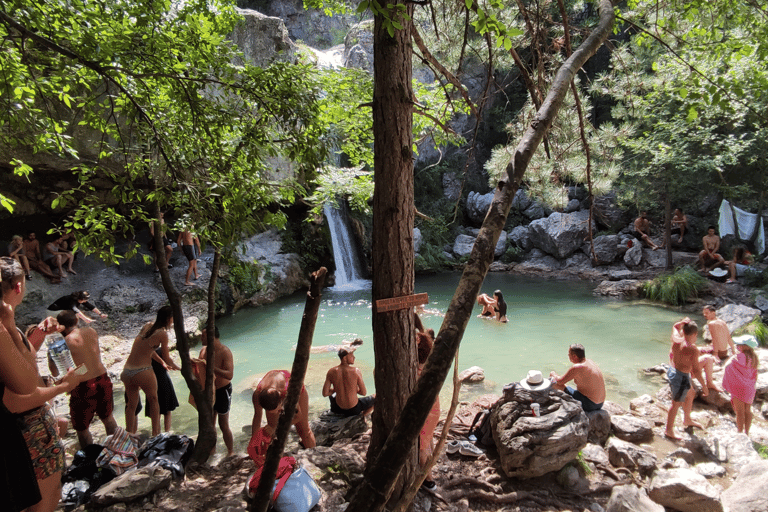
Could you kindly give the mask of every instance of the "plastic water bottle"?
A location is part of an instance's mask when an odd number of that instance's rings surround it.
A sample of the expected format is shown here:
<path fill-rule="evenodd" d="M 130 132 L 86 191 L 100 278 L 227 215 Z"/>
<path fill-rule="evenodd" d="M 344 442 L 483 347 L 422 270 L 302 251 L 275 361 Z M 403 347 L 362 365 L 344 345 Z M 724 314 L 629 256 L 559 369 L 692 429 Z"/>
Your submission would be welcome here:
<path fill-rule="evenodd" d="M 64 337 L 59 333 L 54 333 L 46 336 L 46 343 L 48 347 L 48 352 L 49 356 L 54 362 L 58 371 L 60 376 L 64 376 L 69 368 L 74 368 L 75 366 L 71 353 L 67 345 Z"/>

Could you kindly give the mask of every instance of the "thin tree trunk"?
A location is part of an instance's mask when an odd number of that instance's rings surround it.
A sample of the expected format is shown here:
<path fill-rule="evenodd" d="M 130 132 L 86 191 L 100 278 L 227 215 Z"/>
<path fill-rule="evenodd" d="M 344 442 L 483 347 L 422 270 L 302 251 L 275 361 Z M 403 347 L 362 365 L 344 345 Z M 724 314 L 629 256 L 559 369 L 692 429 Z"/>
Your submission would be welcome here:
<path fill-rule="evenodd" d="M 666 248 L 666 270 L 672 270 L 673 266 L 672 246 L 671 237 L 671 224 L 672 214 L 671 203 L 668 192 L 666 189 L 664 194 L 665 204 L 665 214 L 664 221 L 663 242 Z"/>
<path fill-rule="evenodd" d="M 322 267 L 310 275 L 310 283 L 301 324 L 287 392 L 283 404 L 283 410 L 279 417 L 277 428 L 272 440 L 268 448 L 261 476 L 254 500 L 250 510 L 254 512 L 266 512 L 269 505 L 276 474 L 296 409 L 303 384 L 310 356 L 310 351 L 319 309 L 321 302 L 321 291 L 325 283 L 327 271 L 326 267 Z"/>
<path fill-rule="evenodd" d="M 446 377 L 472 312 L 476 297 L 492 260 L 494 248 L 509 212 L 512 201 L 534 152 L 549 129 L 568 90 L 569 84 L 577 72 L 608 38 L 614 22 L 613 4 L 611 0 L 600 0 L 600 19 L 598 25 L 573 54 L 559 69 L 549 92 L 536 117 L 525 133 L 507 170 L 507 177 L 499 182 L 491 205 L 476 240 L 462 276 L 436 339 L 433 350 L 417 383 L 415 392 L 409 397 L 396 424 L 378 452 L 369 450 L 365 480 L 357 489 L 347 509 L 348 512 L 377 512 L 383 510 L 397 482 L 401 469 L 412 454 L 412 448 Z M 377 146 L 378 152 L 385 151 L 388 146 Z"/>

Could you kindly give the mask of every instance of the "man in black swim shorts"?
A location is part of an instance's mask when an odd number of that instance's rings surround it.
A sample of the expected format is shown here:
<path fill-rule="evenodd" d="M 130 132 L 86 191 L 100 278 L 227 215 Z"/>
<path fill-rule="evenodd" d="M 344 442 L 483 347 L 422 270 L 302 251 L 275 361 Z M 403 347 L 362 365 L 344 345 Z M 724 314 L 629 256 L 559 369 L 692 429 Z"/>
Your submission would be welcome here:
<path fill-rule="evenodd" d="M 220 343 L 218 327 L 214 327 L 214 378 L 215 394 L 214 411 L 218 419 L 218 423 L 221 430 L 223 439 L 228 451 L 227 457 L 234 454 L 234 440 L 229 424 L 229 413 L 231 404 L 233 371 L 234 367 L 233 356 L 229 348 Z M 198 359 L 192 360 L 196 364 L 199 380 L 204 386 L 208 343 L 207 336 L 207 328 L 202 333 L 201 339 L 203 346 Z"/>
<path fill-rule="evenodd" d="M 355 361 L 354 353 L 356 346 L 342 347 L 338 352 L 340 364 L 328 370 L 323 388 L 323 396 L 329 397 L 331 411 L 346 417 L 369 413 L 374 405 L 375 395 L 367 396 L 358 399 L 358 395 L 366 395 L 366 389 L 360 369 L 352 366 Z"/>

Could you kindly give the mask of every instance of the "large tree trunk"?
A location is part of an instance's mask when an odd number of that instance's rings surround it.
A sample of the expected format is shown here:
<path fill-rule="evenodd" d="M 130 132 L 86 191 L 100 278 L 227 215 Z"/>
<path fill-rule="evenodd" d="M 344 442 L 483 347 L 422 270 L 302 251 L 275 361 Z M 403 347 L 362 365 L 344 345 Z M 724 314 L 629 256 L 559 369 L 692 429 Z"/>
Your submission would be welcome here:
<path fill-rule="evenodd" d="M 397 421 L 407 398 L 415 386 L 417 365 L 412 308 L 378 313 L 374 303 L 380 299 L 410 295 L 414 290 L 414 248 L 413 244 L 414 206 L 412 131 L 413 94 L 411 84 L 412 72 L 411 21 L 402 19 L 403 28 L 390 36 L 381 15 L 376 15 L 374 29 L 374 92 L 373 96 L 374 168 L 375 184 L 373 204 L 372 261 L 372 299 L 374 304 L 372 320 L 375 367 L 376 404 L 372 416 L 372 435 L 367 457 L 370 462 L 375 459 L 389 433 Z M 418 460 L 413 440 L 402 447 L 402 463 L 391 476 L 394 482 L 400 474 L 393 500 L 399 496 L 403 483 L 412 479 Z M 376 481 L 367 477 L 364 487 L 371 486 Z M 408 14 L 412 15 L 413 3 L 406 3 Z M 390 496 L 379 495 L 384 503 Z"/>
<path fill-rule="evenodd" d="M 565 63 L 560 67 L 550 90 L 536 117 L 525 133 L 507 170 L 507 177 L 498 184 L 493 200 L 479 233 L 430 355 L 414 393 L 409 397 L 396 424 L 387 437 L 383 447 L 369 450 L 365 484 L 359 486 L 348 507 L 347 512 L 376 512 L 382 510 L 397 482 L 400 471 L 412 458 L 412 448 L 445 379 L 470 317 L 476 298 L 493 257 L 493 251 L 511 206 L 511 202 L 534 152 L 551 126 L 575 74 L 608 38 L 614 21 L 612 0 L 600 0 L 600 20 L 597 27 Z M 377 393 L 383 393 L 393 387 L 397 374 L 391 374 L 384 388 L 377 379 Z M 378 151 L 397 152 L 402 146 L 377 146 Z M 390 182 L 392 189 L 396 183 L 400 186 L 402 182 Z M 381 357 L 377 357 L 377 371 Z M 389 344 L 402 343 L 401 339 Z"/>

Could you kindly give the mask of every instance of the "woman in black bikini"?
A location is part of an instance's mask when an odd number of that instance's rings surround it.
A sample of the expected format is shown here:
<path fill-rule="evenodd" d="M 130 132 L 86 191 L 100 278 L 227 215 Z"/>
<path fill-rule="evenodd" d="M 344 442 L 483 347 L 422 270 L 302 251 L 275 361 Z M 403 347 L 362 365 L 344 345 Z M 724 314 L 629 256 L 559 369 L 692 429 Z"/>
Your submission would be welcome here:
<path fill-rule="evenodd" d="M 150 414 L 152 427 L 152 438 L 160 433 L 160 413 L 157 393 L 158 389 L 157 381 L 150 362 L 154 359 L 167 368 L 166 364 L 157 353 L 156 349 L 166 343 L 168 338 L 167 330 L 172 326 L 173 320 L 171 306 L 164 306 L 158 311 L 156 321 L 146 323 L 134 341 L 131 352 L 126 361 L 121 377 L 125 386 L 126 400 L 126 430 L 130 433 L 136 433 L 138 426 L 137 407 L 139 399 L 139 389 L 143 390 L 146 398 L 146 405 Z"/>
<path fill-rule="evenodd" d="M 507 305 L 500 290 L 496 290 L 494 293 L 494 298 L 496 302 L 494 309 L 496 313 L 496 320 L 505 323 L 508 321 L 506 315 L 507 309 Z"/>

